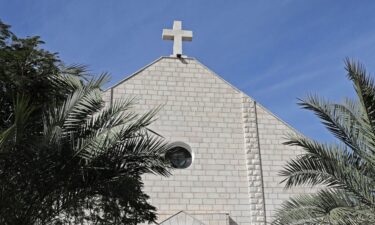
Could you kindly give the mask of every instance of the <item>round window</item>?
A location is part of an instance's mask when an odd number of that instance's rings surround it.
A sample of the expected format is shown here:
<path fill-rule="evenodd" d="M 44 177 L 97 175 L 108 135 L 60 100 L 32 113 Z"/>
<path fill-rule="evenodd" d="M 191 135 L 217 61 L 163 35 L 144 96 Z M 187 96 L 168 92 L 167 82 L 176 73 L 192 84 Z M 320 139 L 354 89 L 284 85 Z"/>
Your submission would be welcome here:
<path fill-rule="evenodd" d="M 187 148 L 180 146 L 174 146 L 169 149 L 166 154 L 166 159 L 168 159 L 171 163 L 171 165 L 175 168 L 186 168 L 190 166 L 192 162 L 192 156 L 190 152 Z"/>

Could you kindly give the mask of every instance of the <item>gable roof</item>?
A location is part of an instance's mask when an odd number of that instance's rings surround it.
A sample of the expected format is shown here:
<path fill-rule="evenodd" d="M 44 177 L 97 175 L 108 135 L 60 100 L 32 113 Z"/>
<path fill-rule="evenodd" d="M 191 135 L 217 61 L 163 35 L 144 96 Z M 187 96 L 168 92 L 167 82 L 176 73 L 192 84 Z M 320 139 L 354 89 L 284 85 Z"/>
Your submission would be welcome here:
<path fill-rule="evenodd" d="M 198 60 L 197 59 L 192 57 L 184 58 L 179 58 L 168 56 L 162 56 L 148 64 L 127 77 L 126 77 L 115 84 L 109 87 L 105 90 L 104 91 L 114 88 L 126 81 L 137 75 L 141 72 L 145 70 L 151 66 L 155 64 L 163 59 L 175 59 L 186 60 L 186 59 L 195 61 L 196 62 L 205 69 L 207 70 L 214 75 L 215 75 L 215 77 L 219 79 L 225 83 L 237 92 L 245 94 L 245 93 L 240 90 L 236 87 L 224 79 L 206 66 Z M 253 100 L 250 96 L 247 96 Z"/>
<path fill-rule="evenodd" d="M 201 66 L 212 74 L 217 78 L 229 86 L 235 91 L 242 95 L 247 97 L 253 101 L 259 106 L 282 123 L 298 134 L 303 135 L 293 127 L 289 124 L 273 113 L 266 108 L 253 98 L 230 83 L 210 69 L 194 57 L 180 58 L 169 56 L 162 56 L 143 67 L 127 77 L 126 77 L 115 84 L 111 86 L 104 90 L 102 91 L 105 92 L 116 87 L 139 74 L 143 71 L 162 60 L 163 59 L 178 59 L 183 61 L 184 60 L 192 60 L 196 62 Z"/>
<path fill-rule="evenodd" d="M 141 72 L 148 68 L 149 67 L 155 64 L 159 61 L 164 58 L 173 58 L 171 57 L 166 57 L 162 56 L 143 67 L 135 72 L 129 76 L 126 77 L 115 84 L 111 86 L 104 90 L 103 90 L 104 92 L 114 88 L 128 80 L 137 75 Z"/>

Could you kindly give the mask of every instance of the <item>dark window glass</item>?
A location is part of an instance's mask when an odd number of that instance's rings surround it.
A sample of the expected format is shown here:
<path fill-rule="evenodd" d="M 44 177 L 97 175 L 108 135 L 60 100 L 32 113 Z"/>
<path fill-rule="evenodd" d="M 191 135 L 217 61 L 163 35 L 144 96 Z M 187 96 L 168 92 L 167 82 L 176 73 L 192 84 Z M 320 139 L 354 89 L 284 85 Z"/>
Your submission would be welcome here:
<path fill-rule="evenodd" d="M 174 147 L 168 150 L 166 154 L 166 157 L 171 163 L 174 168 L 186 168 L 190 166 L 192 162 L 192 157 L 190 152 L 186 149 L 182 147 L 178 146 L 176 147 Z"/>

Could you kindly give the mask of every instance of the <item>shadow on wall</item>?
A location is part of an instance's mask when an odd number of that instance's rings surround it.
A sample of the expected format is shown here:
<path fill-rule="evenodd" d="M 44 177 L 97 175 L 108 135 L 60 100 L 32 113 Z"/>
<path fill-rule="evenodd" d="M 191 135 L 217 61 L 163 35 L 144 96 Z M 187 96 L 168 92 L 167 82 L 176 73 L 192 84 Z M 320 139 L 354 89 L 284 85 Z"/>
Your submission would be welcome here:
<path fill-rule="evenodd" d="M 184 64 L 188 64 L 188 63 L 184 58 L 180 57 L 179 56 L 179 60 Z"/>
<path fill-rule="evenodd" d="M 229 225 L 238 225 L 230 216 L 229 218 Z"/>

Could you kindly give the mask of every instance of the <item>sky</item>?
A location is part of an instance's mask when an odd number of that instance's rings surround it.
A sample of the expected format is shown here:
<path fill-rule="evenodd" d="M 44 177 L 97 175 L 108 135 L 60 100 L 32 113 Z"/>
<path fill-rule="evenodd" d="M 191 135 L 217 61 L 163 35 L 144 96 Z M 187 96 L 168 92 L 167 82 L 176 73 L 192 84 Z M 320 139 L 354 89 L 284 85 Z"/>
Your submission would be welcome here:
<path fill-rule="evenodd" d="M 144 0 L 66 0 L 62 1 L 52 0 L 0 0 L 0 20 L 12 26 L 11 30 L 21 37 L 39 35 L 45 43 L 43 48 L 57 53 L 66 64 L 86 64 L 92 73 L 97 74 L 104 72 L 110 73 L 112 78 L 107 87 L 123 79 L 161 56 L 169 56 L 172 52 L 172 42 L 161 40 L 162 28 L 172 28 L 173 20 L 182 20 L 183 29 L 192 30 L 194 34 L 193 41 L 183 44 L 184 54 L 197 59 L 226 80 L 252 97 L 280 118 L 307 136 L 325 142 L 335 141 L 311 112 L 301 109 L 297 104 L 299 98 L 304 98 L 309 94 L 316 94 L 334 101 L 340 102 L 346 97 L 354 98 L 353 86 L 347 79 L 343 61 L 347 56 L 364 64 L 369 72 L 375 71 L 375 1 L 365 0 L 358 1 L 284 0 L 231 0 L 187 0 L 183 1 L 169 0 L 148 1 Z"/>

